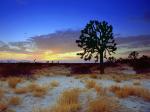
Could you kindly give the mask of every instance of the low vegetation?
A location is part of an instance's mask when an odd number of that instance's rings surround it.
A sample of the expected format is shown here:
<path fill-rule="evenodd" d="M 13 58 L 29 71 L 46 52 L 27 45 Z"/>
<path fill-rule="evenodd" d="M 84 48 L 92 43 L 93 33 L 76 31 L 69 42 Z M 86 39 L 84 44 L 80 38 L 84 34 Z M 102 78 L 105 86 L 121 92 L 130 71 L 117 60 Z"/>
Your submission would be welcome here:
<path fill-rule="evenodd" d="M 20 97 L 16 96 L 14 96 L 9 99 L 9 104 L 12 105 L 17 105 L 21 104 L 21 100 Z"/>
<path fill-rule="evenodd" d="M 0 90 L 0 99 L 4 97 L 4 91 L 1 87 Z"/>
<path fill-rule="evenodd" d="M 18 85 L 17 84 L 21 82 L 22 80 L 22 78 L 16 77 L 9 77 L 8 79 L 8 83 L 9 87 L 14 88 Z"/>
<path fill-rule="evenodd" d="M 23 87 L 21 88 L 15 88 L 13 89 L 14 93 L 19 94 L 24 94 L 28 92 L 28 88 L 27 87 Z"/>
<path fill-rule="evenodd" d="M 47 93 L 48 89 L 46 86 L 42 86 L 35 83 L 33 83 L 29 85 L 28 86 L 29 93 L 30 91 L 33 95 L 33 96 L 37 97 L 41 97 L 45 95 Z"/>
<path fill-rule="evenodd" d="M 36 111 L 41 112 L 78 112 L 78 109 L 79 111 L 81 105 L 80 104 L 78 99 L 80 94 L 80 90 L 75 88 L 73 89 L 65 90 L 59 97 L 56 104 L 51 107 L 44 108 L 40 108 L 36 109 L 34 108 L 32 112 L 38 112 Z"/>
<path fill-rule="evenodd" d="M 5 102 L 0 102 L 0 112 L 5 112 L 8 108 L 8 104 L 4 103 Z"/>
<path fill-rule="evenodd" d="M 139 87 L 129 86 L 120 87 L 118 86 L 111 86 L 110 89 L 111 92 L 115 93 L 116 96 L 120 98 L 125 98 L 130 96 L 134 96 L 141 97 L 146 100 L 149 101 L 150 101 L 150 91 L 147 89 Z"/>
<path fill-rule="evenodd" d="M 106 97 L 100 97 L 93 100 L 89 102 L 88 108 L 88 112 L 112 112 L 116 111 L 119 107 L 119 104 L 116 102 L 111 98 L 104 96 Z"/>
<path fill-rule="evenodd" d="M 87 85 L 85 85 L 88 89 L 93 88 L 96 86 L 96 82 L 93 80 L 86 80 L 85 83 Z"/>
<path fill-rule="evenodd" d="M 53 80 L 50 84 L 51 87 L 55 87 L 59 86 L 59 82 L 55 80 Z"/>

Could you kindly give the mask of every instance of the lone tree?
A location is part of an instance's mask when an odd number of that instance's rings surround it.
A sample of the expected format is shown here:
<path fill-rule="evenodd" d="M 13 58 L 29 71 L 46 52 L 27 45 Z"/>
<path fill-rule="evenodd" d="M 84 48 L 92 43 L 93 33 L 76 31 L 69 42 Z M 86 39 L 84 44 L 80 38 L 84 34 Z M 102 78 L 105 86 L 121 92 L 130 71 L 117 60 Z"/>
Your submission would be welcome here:
<path fill-rule="evenodd" d="M 116 49 L 117 49 L 113 34 L 113 27 L 106 22 L 104 21 L 100 22 L 95 20 L 92 20 L 87 24 L 83 30 L 81 30 L 81 34 L 78 41 L 77 39 L 76 42 L 80 48 L 82 48 L 84 51 L 81 53 L 77 53 L 77 55 L 80 55 L 82 60 L 83 58 L 86 62 L 88 60 L 90 61 L 93 56 L 95 58 L 95 62 L 98 62 L 100 59 L 100 73 L 103 74 L 104 72 L 104 70 L 103 59 L 108 57 L 106 57 L 106 54 L 112 55 L 110 54 L 115 53 Z"/>
<path fill-rule="evenodd" d="M 134 60 L 138 58 L 139 54 L 137 51 L 133 51 L 129 54 L 128 58 L 130 59 L 133 59 Z"/>

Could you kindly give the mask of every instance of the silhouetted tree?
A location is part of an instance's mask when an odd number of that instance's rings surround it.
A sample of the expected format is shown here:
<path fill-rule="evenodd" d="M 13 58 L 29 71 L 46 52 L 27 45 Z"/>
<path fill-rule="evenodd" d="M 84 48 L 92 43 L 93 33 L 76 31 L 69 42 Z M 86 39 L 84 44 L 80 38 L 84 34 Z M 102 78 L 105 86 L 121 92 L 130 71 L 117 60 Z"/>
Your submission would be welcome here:
<path fill-rule="evenodd" d="M 94 55 L 94 57 L 96 62 L 98 62 L 100 59 L 100 73 L 103 74 L 104 72 L 103 58 L 106 58 L 106 54 L 107 52 L 110 56 L 112 54 L 110 53 L 115 53 L 116 49 L 117 49 L 113 34 L 113 29 L 112 25 L 108 25 L 108 23 L 104 21 L 100 22 L 95 20 L 92 20 L 87 24 L 83 30 L 81 30 L 81 34 L 78 41 L 77 39 L 76 42 L 80 48 L 82 48 L 84 50 L 83 53 L 77 53 L 77 55 L 81 55 L 81 60 L 82 58 L 86 61 L 89 60 L 89 62 Z"/>
<path fill-rule="evenodd" d="M 138 58 L 139 54 L 137 51 L 133 51 L 129 54 L 128 58 L 130 59 L 133 59 L 134 60 Z"/>

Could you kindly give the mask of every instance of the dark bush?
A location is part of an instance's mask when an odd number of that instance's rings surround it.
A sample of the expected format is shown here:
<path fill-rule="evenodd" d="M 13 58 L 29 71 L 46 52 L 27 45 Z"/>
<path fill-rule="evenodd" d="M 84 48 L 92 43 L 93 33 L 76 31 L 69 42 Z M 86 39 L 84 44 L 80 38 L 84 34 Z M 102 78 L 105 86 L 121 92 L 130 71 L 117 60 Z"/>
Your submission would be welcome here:
<path fill-rule="evenodd" d="M 75 65 L 77 66 L 72 66 L 71 69 L 71 74 L 88 74 L 92 73 L 91 68 L 90 70 L 90 66 L 86 65 Z"/>

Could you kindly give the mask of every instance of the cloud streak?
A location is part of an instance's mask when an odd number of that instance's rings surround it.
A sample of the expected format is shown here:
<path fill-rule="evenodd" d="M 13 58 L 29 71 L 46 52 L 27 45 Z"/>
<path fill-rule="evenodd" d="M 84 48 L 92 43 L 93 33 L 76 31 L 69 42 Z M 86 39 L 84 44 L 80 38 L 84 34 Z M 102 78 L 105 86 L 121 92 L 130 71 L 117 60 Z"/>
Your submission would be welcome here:
<path fill-rule="evenodd" d="M 7 57 L 11 58 L 11 52 L 14 56 L 13 60 L 14 59 L 18 59 L 18 60 L 22 59 L 31 60 L 35 59 L 40 60 L 61 60 L 65 61 L 70 60 L 71 62 L 76 61 L 77 63 L 77 61 L 81 62 L 80 57 L 77 56 L 76 53 L 81 51 L 83 49 L 79 49 L 76 44 L 75 41 L 75 40 L 79 38 L 80 32 L 79 30 L 73 31 L 75 30 L 68 30 L 64 31 L 57 31 L 57 32 L 45 35 L 43 35 L 31 37 L 28 40 L 20 42 L 13 42 L 5 43 L 1 41 L 0 42 L 0 59 L 8 59 L 3 57 Z M 129 53 L 130 52 L 134 50 L 138 51 L 143 54 L 150 55 L 150 35 L 138 35 L 138 36 L 118 37 L 115 38 L 117 43 L 118 48 L 117 52 L 115 56 L 118 57 L 124 57 L 128 55 Z"/>

